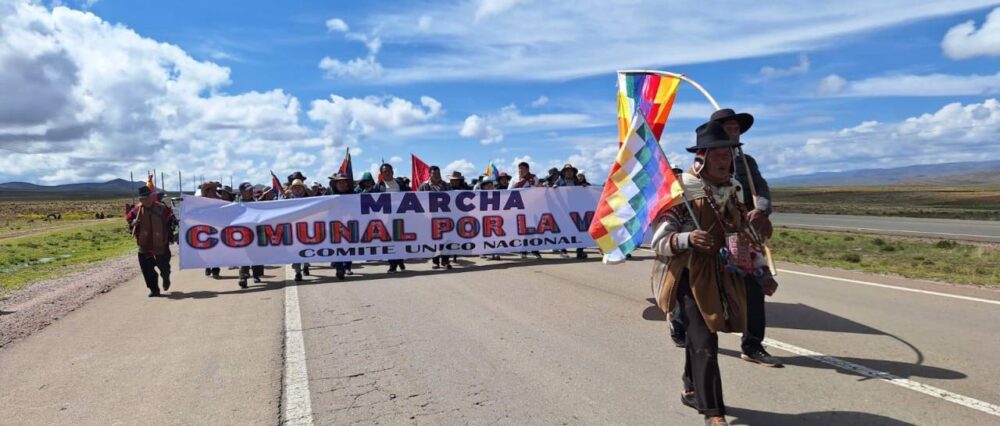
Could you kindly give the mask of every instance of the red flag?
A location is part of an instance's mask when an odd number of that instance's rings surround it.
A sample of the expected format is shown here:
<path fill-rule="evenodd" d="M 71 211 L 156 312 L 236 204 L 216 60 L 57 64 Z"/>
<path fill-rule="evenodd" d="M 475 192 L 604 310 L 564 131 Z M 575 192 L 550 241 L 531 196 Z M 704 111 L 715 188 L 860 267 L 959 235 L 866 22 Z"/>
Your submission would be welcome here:
<path fill-rule="evenodd" d="M 276 195 L 275 199 L 283 199 L 284 190 L 279 180 L 271 170 L 272 182 L 272 189 Z"/>
<path fill-rule="evenodd" d="M 416 190 L 425 182 L 430 180 L 430 172 L 429 167 L 427 164 L 411 153 L 412 165 L 412 175 L 411 184 L 413 190 Z"/>
<path fill-rule="evenodd" d="M 344 159 L 339 168 L 337 172 L 345 176 L 352 181 L 354 180 L 353 175 L 353 171 L 350 153 L 348 148 Z"/>

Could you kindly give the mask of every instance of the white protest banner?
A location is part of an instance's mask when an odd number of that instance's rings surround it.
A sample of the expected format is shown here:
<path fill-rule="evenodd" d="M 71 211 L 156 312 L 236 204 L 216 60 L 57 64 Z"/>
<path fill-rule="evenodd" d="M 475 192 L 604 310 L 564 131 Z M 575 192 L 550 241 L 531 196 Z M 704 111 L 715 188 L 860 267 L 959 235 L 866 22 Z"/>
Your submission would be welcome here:
<path fill-rule="evenodd" d="M 214 267 L 345 261 L 427 258 L 439 255 L 473 255 L 587 247 L 597 247 L 588 231 L 601 188 L 563 187 L 489 191 L 406 192 L 338 195 L 264 202 L 234 203 L 199 197 L 185 197 L 181 205 L 180 264 L 182 269 Z"/>

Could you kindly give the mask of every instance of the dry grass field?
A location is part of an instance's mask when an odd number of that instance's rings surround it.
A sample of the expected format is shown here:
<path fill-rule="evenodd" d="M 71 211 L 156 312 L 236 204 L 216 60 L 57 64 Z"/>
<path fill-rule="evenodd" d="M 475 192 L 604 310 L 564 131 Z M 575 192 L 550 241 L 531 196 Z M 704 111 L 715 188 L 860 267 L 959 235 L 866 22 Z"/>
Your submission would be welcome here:
<path fill-rule="evenodd" d="M 970 186 L 865 186 L 843 187 L 785 187 L 771 188 L 775 211 L 794 213 L 839 214 L 963 219 L 986 220 L 1000 220 L 1000 185 L 974 185 Z"/>

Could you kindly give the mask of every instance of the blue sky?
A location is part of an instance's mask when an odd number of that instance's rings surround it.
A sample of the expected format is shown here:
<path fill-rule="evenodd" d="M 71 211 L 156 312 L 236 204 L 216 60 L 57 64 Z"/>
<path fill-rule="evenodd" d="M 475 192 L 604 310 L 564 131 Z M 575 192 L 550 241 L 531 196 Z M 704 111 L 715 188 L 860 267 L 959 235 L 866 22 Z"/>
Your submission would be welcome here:
<path fill-rule="evenodd" d="M 756 115 L 756 125 L 745 135 L 746 151 L 758 158 L 767 178 L 823 171 L 1000 158 L 1000 9 L 990 1 L 844 1 L 821 5 L 803 1 L 729 2 L 727 10 L 710 10 L 697 2 L 549 2 L 522 0 L 476 0 L 445 2 L 192 1 L 144 2 L 117 0 L 42 2 L 0 0 L 0 179 L 50 184 L 110 179 L 155 168 L 171 174 L 266 182 L 269 169 L 283 176 L 298 168 L 312 179 L 330 174 L 350 146 L 357 170 L 368 169 L 383 159 L 396 163 L 399 174 L 408 174 L 410 152 L 449 171 L 477 174 L 491 161 L 510 173 L 518 161 L 529 160 L 536 172 L 571 161 L 594 181 L 604 180 L 616 149 L 615 69 L 650 68 L 684 73 L 700 82 L 723 104 Z M 696 90 L 683 84 L 661 144 L 674 164 L 686 168 L 691 160 L 683 149 L 693 143 L 693 130 L 712 110 Z"/>

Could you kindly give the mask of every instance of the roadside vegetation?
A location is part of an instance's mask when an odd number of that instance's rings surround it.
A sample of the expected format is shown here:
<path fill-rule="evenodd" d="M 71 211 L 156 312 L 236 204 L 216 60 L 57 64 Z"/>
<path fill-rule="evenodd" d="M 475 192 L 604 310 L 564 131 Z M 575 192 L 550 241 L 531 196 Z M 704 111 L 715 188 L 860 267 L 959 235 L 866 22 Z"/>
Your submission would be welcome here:
<path fill-rule="evenodd" d="M 14 239 L 0 240 L 0 297 L 33 281 L 43 280 L 61 274 L 73 271 L 75 267 L 127 254 L 135 250 L 135 242 L 127 232 L 124 222 L 120 219 L 113 221 L 91 221 L 91 223 L 81 223 L 74 229 L 49 232 Z"/>
<path fill-rule="evenodd" d="M 776 187 L 771 189 L 775 210 L 782 213 L 839 214 L 987 220 L 1000 220 L 1000 184 L 963 186 L 861 186 L 839 187 Z"/>
<path fill-rule="evenodd" d="M 108 200 L 61 200 L 36 201 L 30 200 L 0 201 L 0 297 L 33 281 L 43 280 L 90 263 L 126 254 L 134 249 L 134 243 L 127 233 L 123 219 L 124 208 L 129 199 Z"/>
<path fill-rule="evenodd" d="M 827 267 L 832 267 L 884 274 L 894 274 L 910 278 L 938 280 L 945 282 L 1000 287 L 1000 248 L 995 245 L 960 242 L 949 240 L 930 240 L 901 237 L 875 236 L 840 232 L 806 231 L 787 229 L 777 229 L 769 245 L 776 260 Z"/>

